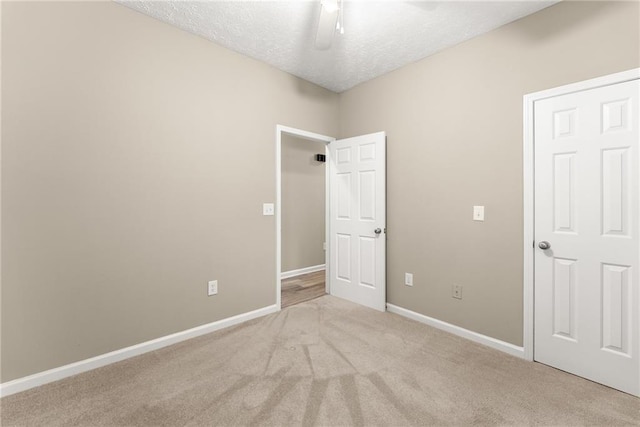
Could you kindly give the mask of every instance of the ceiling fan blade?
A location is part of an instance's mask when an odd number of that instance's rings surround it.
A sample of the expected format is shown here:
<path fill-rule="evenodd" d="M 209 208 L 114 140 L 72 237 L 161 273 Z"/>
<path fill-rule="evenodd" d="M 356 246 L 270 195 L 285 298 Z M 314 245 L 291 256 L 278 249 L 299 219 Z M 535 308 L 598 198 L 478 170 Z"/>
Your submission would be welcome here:
<path fill-rule="evenodd" d="M 321 9 L 315 43 L 316 48 L 320 50 L 326 50 L 330 48 L 336 31 L 337 22 L 339 13 L 339 9 L 336 0 L 335 2 L 327 1 L 321 2 Z"/>

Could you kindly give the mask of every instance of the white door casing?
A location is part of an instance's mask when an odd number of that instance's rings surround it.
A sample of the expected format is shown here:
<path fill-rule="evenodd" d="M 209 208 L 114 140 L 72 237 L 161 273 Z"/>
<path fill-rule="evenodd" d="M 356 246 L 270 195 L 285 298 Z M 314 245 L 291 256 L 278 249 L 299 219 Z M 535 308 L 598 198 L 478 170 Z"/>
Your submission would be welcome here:
<path fill-rule="evenodd" d="M 386 139 L 384 131 L 372 134 L 335 141 L 329 144 L 331 200 L 330 205 L 330 256 L 331 272 L 329 277 L 331 294 L 384 312 L 386 308 L 385 262 L 386 250 Z"/>
<path fill-rule="evenodd" d="M 639 213 L 640 198 L 639 155 L 639 79 L 537 100 L 534 105 L 535 207 L 534 290 L 534 359 L 538 361 L 635 395 L 640 395 L 640 297 L 639 282 L 640 252 Z M 542 241 L 549 242 L 550 248 L 545 250 L 538 248 Z"/>

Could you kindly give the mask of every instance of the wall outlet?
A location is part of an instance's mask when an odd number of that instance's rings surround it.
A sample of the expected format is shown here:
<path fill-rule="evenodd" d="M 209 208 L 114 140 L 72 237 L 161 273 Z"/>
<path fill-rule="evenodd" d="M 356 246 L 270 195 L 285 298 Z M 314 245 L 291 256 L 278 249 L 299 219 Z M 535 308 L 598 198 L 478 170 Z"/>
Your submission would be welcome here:
<path fill-rule="evenodd" d="M 218 292 L 218 280 L 208 281 L 208 296 L 216 295 Z"/>
<path fill-rule="evenodd" d="M 456 299 L 462 299 L 462 285 L 460 285 L 454 284 L 452 288 L 452 297 Z"/>
<path fill-rule="evenodd" d="M 413 274 L 411 273 L 405 273 L 405 285 L 408 286 L 413 286 Z"/>

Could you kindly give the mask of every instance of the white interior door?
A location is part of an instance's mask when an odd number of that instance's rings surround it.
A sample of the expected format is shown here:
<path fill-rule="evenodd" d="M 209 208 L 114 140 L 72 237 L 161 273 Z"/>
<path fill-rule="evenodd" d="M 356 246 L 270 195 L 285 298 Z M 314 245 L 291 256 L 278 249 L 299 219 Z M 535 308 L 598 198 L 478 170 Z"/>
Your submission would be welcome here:
<path fill-rule="evenodd" d="M 386 138 L 384 132 L 371 134 L 335 141 L 329 144 L 330 156 L 330 184 L 331 188 L 330 219 L 330 287 L 331 294 L 381 311 L 386 310 L 385 260 L 386 242 L 386 180 L 385 176 L 386 160 Z"/>
<path fill-rule="evenodd" d="M 639 82 L 634 80 L 627 82 L 545 99 L 535 103 L 535 305 L 534 359 L 538 361 L 635 395 L 640 395 L 640 295 L 638 286 L 639 268 L 639 177 L 638 173 L 639 141 Z"/>

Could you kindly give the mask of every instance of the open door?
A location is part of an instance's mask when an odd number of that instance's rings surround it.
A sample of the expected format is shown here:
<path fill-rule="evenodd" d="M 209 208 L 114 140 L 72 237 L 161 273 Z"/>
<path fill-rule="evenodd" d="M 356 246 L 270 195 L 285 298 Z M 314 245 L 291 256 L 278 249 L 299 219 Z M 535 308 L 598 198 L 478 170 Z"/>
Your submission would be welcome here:
<path fill-rule="evenodd" d="M 381 311 L 386 310 L 386 285 L 385 281 L 386 251 L 386 139 L 384 131 L 372 134 L 335 141 L 329 144 L 330 156 L 330 192 L 331 196 L 330 209 L 330 255 L 332 259 L 328 262 L 331 266 L 329 273 L 330 291 L 332 295 Z"/>

